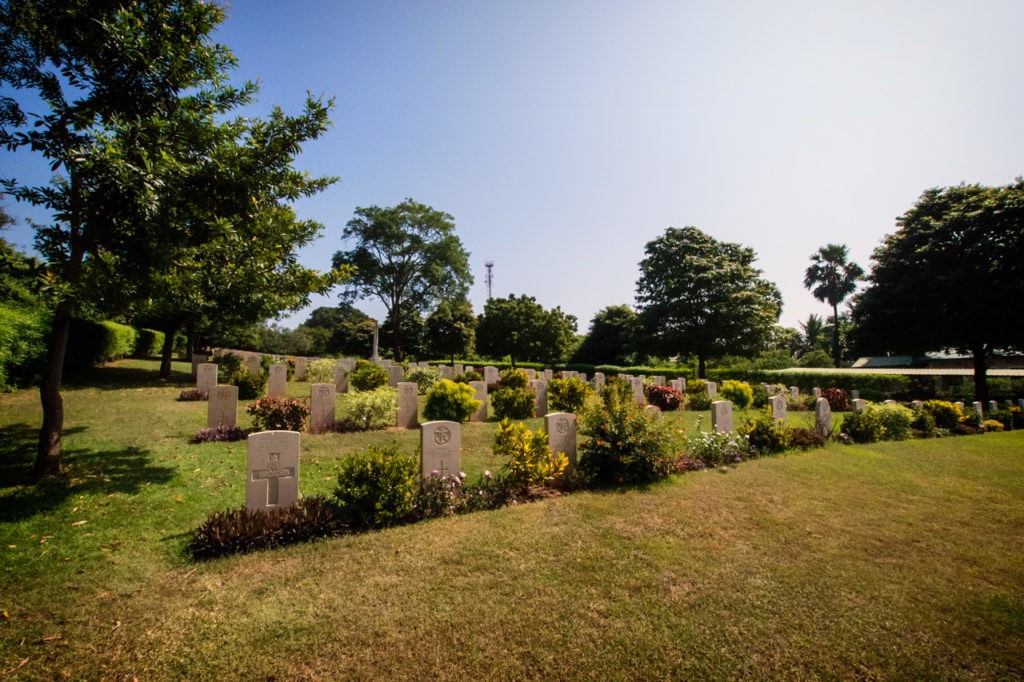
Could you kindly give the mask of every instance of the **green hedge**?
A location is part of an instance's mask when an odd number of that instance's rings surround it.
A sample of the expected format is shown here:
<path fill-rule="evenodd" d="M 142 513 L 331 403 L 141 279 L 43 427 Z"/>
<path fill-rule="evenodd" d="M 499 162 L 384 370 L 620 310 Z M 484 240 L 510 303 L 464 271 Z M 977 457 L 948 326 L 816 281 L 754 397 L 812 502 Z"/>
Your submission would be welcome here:
<path fill-rule="evenodd" d="M 809 372 L 770 370 L 718 370 L 711 379 L 738 379 L 754 384 L 765 383 L 799 387 L 801 393 L 810 393 L 814 387 L 825 388 L 833 387 L 849 391 L 858 390 L 861 398 L 869 400 L 880 400 L 890 397 L 894 399 L 910 399 L 915 384 L 910 377 L 902 375 L 841 372 L 834 373 L 821 371 Z"/>
<path fill-rule="evenodd" d="M 162 355 L 163 346 L 165 341 L 165 333 L 150 329 L 138 329 L 133 355 L 136 357 L 144 358 Z"/>
<path fill-rule="evenodd" d="M 50 314 L 46 311 L 0 302 L 0 391 L 33 383 L 39 375 L 46 355 L 46 343 L 45 338 L 50 326 Z"/>
<path fill-rule="evenodd" d="M 65 368 L 71 370 L 82 369 L 106 362 L 130 356 L 136 348 L 138 332 L 132 327 L 108 321 L 98 322 L 75 318 L 71 322 L 68 347 L 65 364 Z"/>

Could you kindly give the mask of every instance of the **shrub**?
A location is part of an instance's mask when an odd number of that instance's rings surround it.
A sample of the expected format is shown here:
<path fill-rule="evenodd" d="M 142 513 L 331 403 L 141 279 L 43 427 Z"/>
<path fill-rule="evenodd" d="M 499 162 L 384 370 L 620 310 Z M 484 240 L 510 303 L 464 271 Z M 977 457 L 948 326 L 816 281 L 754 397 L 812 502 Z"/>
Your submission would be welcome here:
<path fill-rule="evenodd" d="M 259 398 L 264 393 L 266 385 L 268 379 L 267 375 L 260 373 L 251 373 L 243 369 L 231 377 L 230 383 L 238 387 L 239 391 L 238 396 L 240 400 L 247 400 Z"/>
<path fill-rule="evenodd" d="M 310 383 L 334 383 L 334 369 L 337 364 L 336 360 L 326 359 L 317 359 L 307 364 L 306 381 Z"/>
<path fill-rule="evenodd" d="M 792 445 L 792 430 L 787 423 L 774 417 L 770 408 L 765 408 L 754 421 L 748 419 L 738 432 L 746 436 L 752 452 L 758 454 L 770 454 L 783 452 Z"/>
<path fill-rule="evenodd" d="M 1014 429 L 1024 429 L 1024 408 L 1017 406 L 1013 406 L 1009 408 L 1009 410 L 1011 416 L 1012 424 Z"/>
<path fill-rule="evenodd" d="M 178 400 L 183 402 L 194 401 L 202 401 L 207 400 L 208 397 L 206 393 L 195 389 L 184 389 L 179 392 Z"/>
<path fill-rule="evenodd" d="M 923 402 L 922 406 L 923 410 L 927 412 L 933 417 L 936 427 L 949 430 L 953 429 L 959 422 L 961 415 L 961 410 L 952 402 L 937 400 L 928 400 Z"/>
<path fill-rule="evenodd" d="M 471 371 L 465 372 L 457 376 L 454 380 L 459 383 L 465 383 L 467 384 L 472 381 L 483 381 L 483 375 L 479 372 L 473 370 Z"/>
<path fill-rule="evenodd" d="M 535 404 L 533 390 L 526 388 L 512 388 L 501 385 L 490 397 L 490 404 L 497 419 L 527 419 L 534 416 Z"/>
<path fill-rule="evenodd" d="M 406 522 L 412 514 L 414 500 L 421 483 L 418 458 L 400 452 L 397 443 L 384 447 L 371 445 L 364 451 L 342 459 L 335 496 L 338 504 L 340 517 L 347 523 L 357 528 L 378 528 Z"/>
<path fill-rule="evenodd" d="M 25 307 L 10 303 L 0 302 L 0 391 L 33 381 L 39 373 L 46 356 L 46 337 L 50 324 L 49 313 L 41 309 Z"/>
<path fill-rule="evenodd" d="M 369 391 L 387 385 L 389 381 L 389 374 L 384 368 L 377 365 L 366 360 L 360 359 L 357 363 L 350 376 L 350 385 L 357 390 L 362 391 Z"/>
<path fill-rule="evenodd" d="M 86 368 L 101 363 L 130 356 L 135 349 L 137 333 L 134 328 L 108 321 L 98 322 L 74 318 L 71 322 L 67 355 L 67 367 L 74 369 Z"/>
<path fill-rule="evenodd" d="M 499 382 L 502 387 L 516 389 L 516 388 L 529 389 L 530 385 L 529 375 L 524 370 L 518 369 L 507 369 L 501 373 Z"/>
<path fill-rule="evenodd" d="M 165 334 L 159 331 L 148 329 L 138 329 L 133 354 L 134 356 L 142 358 L 161 355 L 165 338 Z"/>
<path fill-rule="evenodd" d="M 237 374 L 245 372 L 244 363 L 243 359 L 235 353 L 226 353 L 214 359 L 217 366 L 218 384 L 232 384 L 232 378 Z"/>
<path fill-rule="evenodd" d="M 805 427 L 795 427 L 791 429 L 791 441 L 792 447 L 804 450 L 814 447 L 823 447 L 826 443 L 826 438 L 814 429 Z"/>
<path fill-rule="evenodd" d="M 283 546 L 339 534 L 347 529 L 338 516 L 336 506 L 324 496 L 303 497 L 291 506 L 267 510 L 251 511 L 243 507 L 213 514 L 194 532 L 185 550 L 197 560 L 207 560 L 234 553 L 242 553 Z"/>
<path fill-rule="evenodd" d="M 508 476 L 494 475 L 489 471 L 485 471 L 475 479 L 463 482 L 462 489 L 465 501 L 465 511 L 479 511 L 495 509 L 505 506 L 516 499 L 515 491 L 508 481 Z"/>
<path fill-rule="evenodd" d="M 472 413 L 481 407 L 481 401 L 475 400 L 475 390 L 467 384 L 461 384 L 443 378 L 428 391 L 424 413 L 425 417 L 429 420 L 444 420 L 460 422 L 466 421 Z"/>
<path fill-rule="evenodd" d="M 416 367 L 410 369 L 406 375 L 405 380 L 418 384 L 418 395 L 426 395 L 431 388 L 441 380 L 441 375 L 439 370 L 434 367 Z"/>
<path fill-rule="evenodd" d="M 468 506 L 463 484 L 466 475 L 461 471 L 458 475 L 441 475 L 433 473 L 423 479 L 413 503 L 413 516 L 418 519 L 434 518 L 448 516 L 464 512 Z"/>
<path fill-rule="evenodd" d="M 368 430 L 376 428 L 384 428 L 395 425 L 397 408 L 397 390 L 388 386 L 382 386 L 373 390 L 352 392 L 342 395 L 341 402 L 342 409 L 347 418 L 359 426 L 360 430 Z"/>
<path fill-rule="evenodd" d="M 688 382 L 686 386 L 686 393 L 690 395 L 702 393 L 707 393 L 707 382 L 702 379 L 695 379 Z"/>
<path fill-rule="evenodd" d="M 936 422 L 932 414 L 924 408 L 913 409 L 913 417 L 911 421 L 911 432 L 914 437 L 923 438 L 928 438 L 935 437 L 937 433 Z"/>
<path fill-rule="evenodd" d="M 1004 426 L 1003 423 L 995 419 L 987 419 L 982 422 L 981 427 L 982 430 L 990 432 L 1000 432 L 1004 430 Z"/>
<path fill-rule="evenodd" d="M 914 416 L 913 411 L 906 407 L 894 404 L 870 405 L 867 411 L 876 413 L 883 430 L 881 437 L 885 440 L 905 440 L 911 436 L 911 425 Z"/>
<path fill-rule="evenodd" d="M 736 409 L 745 409 L 750 406 L 753 401 L 753 393 L 751 388 L 747 383 L 734 380 L 726 380 L 719 391 L 723 399 L 730 400 Z"/>
<path fill-rule="evenodd" d="M 829 368 L 833 366 L 833 358 L 826 352 L 819 349 L 815 349 L 801 356 L 798 361 L 798 366 L 802 368 Z"/>
<path fill-rule="evenodd" d="M 275 398 L 267 397 L 258 399 L 246 406 L 246 411 L 252 418 L 254 428 L 258 431 L 281 430 L 296 431 L 300 432 L 305 430 L 305 423 L 311 409 L 306 401 L 287 398 Z"/>
<path fill-rule="evenodd" d="M 770 395 L 768 389 L 764 386 L 759 384 L 751 387 L 753 396 L 752 405 L 754 408 L 759 409 L 763 408 L 769 405 Z"/>
<path fill-rule="evenodd" d="M 221 425 L 214 427 L 206 427 L 198 430 L 194 437 L 194 441 L 198 443 L 215 442 L 231 442 L 243 440 L 247 438 L 248 432 L 240 427 L 234 426 Z"/>
<path fill-rule="evenodd" d="M 1014 427 L 1012 412 L 1008 409 L 1002 409 L 990 413 L 987 421 L 993 420 L 998 422 L 1003 426 L 1003 430 L 1012 431 Z"/>
<path fill-rule="evenodd" d="M 856 443 L 872 443 L 881 440 L 883 432 L 883 427 L 876 411 L 872 410 L 870 408 L 859 412 L 853 412 L 846 415 L 842 424 L 841 431 L 852 441 Z"/>
<path fill-rule="evenodd" d="M 591 385 L 578 378 L 552 379 L 548 384 L 548 401 L 552 411 L 561 411 L 577 414 L 581 413 L 588 399 L 594 393 Z"/>
<path fill-rule="evenodd" d="M 653 385 L 645 386 L 644 390 L 646 399 L 649 404 L 657 407 L 663 411 L 674 411 L 679 409 L 685 402 L 685 397 L 676 389 L 670 386 L 660 386 Z"/>
<path fill-rule="evenodd" d="M 667 420 L 651 417 L 633 401 L 631 393 L 614 389 L 602 391 L 602 404 L 593 406 L 584 411 L 581 433 L 588 438 L 580 446 L 579 473 L 585 484 L 644 483 L 665 477 L 675 469 L 678 458 L 682 452 L 683 440 L 678 431 L 672 431 Z"/>
<path fill-rule="evenodd" d="M 970 409 L 961 415 L 958 421 L 958 425 L 968 426 L 972 429 L 976 430 L 981 427 L 982 418 L 974 409 Z"/>
<path fill-rule="evenodd" d="M 499 424 L 492 449 L 496 456 L 508 458 L 503 467 L 510 485 L 517 488 L 524 489 L 532 486 L 549 484 L 562 473 L 568 463 L 565 453 L 551 453 L 547 434 L 542 431 L 532 432 L 521 423 L 503 419 Z"/>
<path fill-rule="evenodd" d="M 687 393 L 687 408 L 693 411 L 702 411 L 709 410 L 711 407 L 712 399 L 707 391 L 692 393 L 688 390 Z"/>
<path fill-rule="evenodd" d="M 846 391 L 839 388 L 830 387 L 823 390 L 821 396 L 825 398 L 828 402 L 832 411 L 837 412 L 842 412 L 849 411 L 851 408 Z"/>
<path fill-rule="evenodd" d="M 742 461 L 750 452 L 749 442 L 745 434 L 734 432 L 699 432 L 687 440 L 687 451 L 690 457 L 700 461 L 707 466 L 717 466 Z"/>
<path fill-rule="evenodd" d="M 617 401 L 633 401 L 633 395 L 632 388 L 628 382 L 616 376 L 609 377 L 600 395 L 602 401 L 606 400 L 606 393 L 615 393 Z"/>

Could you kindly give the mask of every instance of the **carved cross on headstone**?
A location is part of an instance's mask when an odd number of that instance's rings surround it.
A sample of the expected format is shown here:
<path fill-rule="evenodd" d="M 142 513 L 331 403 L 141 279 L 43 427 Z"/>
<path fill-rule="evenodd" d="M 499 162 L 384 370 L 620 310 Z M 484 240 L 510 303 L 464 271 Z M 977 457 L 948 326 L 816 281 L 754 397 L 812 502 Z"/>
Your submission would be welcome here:
<path fill-rule="evenodd" d="M 294 469 L 290 467 L 282 467 L 280 464 L 280 453 L 274 452 L 268 454 L 267 468 L 262 470 L 255 470 L 252 472 L 253 480 L 267 480 L 267 505 L 274 506 L 278 505 L 279 489 L 279 479 L 284 478 L 290 478 L 294 477 Z"/>

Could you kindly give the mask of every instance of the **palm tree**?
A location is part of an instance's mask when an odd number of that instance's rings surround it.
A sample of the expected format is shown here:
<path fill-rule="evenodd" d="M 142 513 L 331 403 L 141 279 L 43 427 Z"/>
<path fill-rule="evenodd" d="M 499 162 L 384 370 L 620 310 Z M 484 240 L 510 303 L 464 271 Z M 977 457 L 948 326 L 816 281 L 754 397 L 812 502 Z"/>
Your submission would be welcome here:
<path fill-rule="evenodd" d="M 825 329 L 825 321 L 818 315 L 814 314 L 810 314 L 805 322 L 799 322 L 802 332 L 802 348 L 805 353 L 821 348 L 823 339 L 822 337 Z"/>
<path fill-rule="evenodd" d="M 805 272 L 804 286 L 810 290 L 815 298 L 820 301 L 829 303 L 833 309 L 832 349 L 835 366 L 839 368 L 841 360 L 839 337 L 838 308 L 845 298 L 854 292 L 857 280 L 864 275 L 863 269 L 856 263 L 847 261 L 849 251 L 845 245 L 829 244 L 820 248 L 811 257 L 811 264 Z"/>

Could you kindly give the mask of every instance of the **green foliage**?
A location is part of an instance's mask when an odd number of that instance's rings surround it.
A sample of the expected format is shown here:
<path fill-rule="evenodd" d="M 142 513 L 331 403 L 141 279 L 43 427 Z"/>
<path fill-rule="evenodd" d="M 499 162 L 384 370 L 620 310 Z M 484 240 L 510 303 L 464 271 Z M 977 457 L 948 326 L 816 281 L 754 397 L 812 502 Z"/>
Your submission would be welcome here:
<path fill-rule="evenodd" d="M 568 464 L 568 459 L 565 453 L 551 453 L 547 434 L 542 431 L 532 432 L 520 422 L 514 422 L 508 419 L 502 419 L 498 426 L 492 450 L 496 456 L 507 458 L 502 468 L 511 486 L 522 489 L 533 486 L 549 484 L 560 475 Z"/>
<path fill-rule="evenodd" d="M 731 380 L 726 380 L 720 388 L 719 393 L 722 398 L 730 401 L 736 409 L 745 409 L 751 405 L 753 401 L 753 392 L 748 383 Z"/>
<path fill-rule="evenodd" d="M 354 216 L 347 224 L 342 235 L 343 240 L 355 240 L 354 249 L 334 253 L 333 262 L 335 268 L 344 265 L 355 267 L 355 274 L 346 285 L 344 296 L 349 299 L 378 298 L 383 302 L 392 322 L 400 321 L 405 310 L 423 313 L 439 301 L 464 298 L 473 279 L 468 262 L 469 255 L 456 235 L 453 216 L 407 198 L 397 206 L 357 208 Z M 401 332 L 392 336 L 392 348 L 395 359 L 404 358 Z"/>
<path fill-rule="evenodd" d="M 574 353 L 572 359 L 573 363 L 610 364 L 627 364 L 634 350 L 635 343 L 639 332 L 639 324 L 637 314 L 625 304 L 607 307 L 599 311 L 592 320 L 587 335 Z"/>
<path fill-rule="evenodd" d="M 71 321 L 69 346 L 66 363 L 70 369 L 82 369 L 132 355 L 136 345 L 137 331 L 132 327 L 108 321 L 98 322 L 76 318 Z"/>
<path fill-rule="evenodd" d="M 548 399 L 550 411 L 559 411 L 580 414 L 593 392 L 593 388 L 589 383 L 575 377 L 565 379 L 559 378 L 551 380 L 548 384 Z"/>
<path fill-rule="evenodd" d="M 405 381 L 417 383 L 419 395 L 426 395 L 433 386 L 441 380 L 441 375 L 439 370 L 435 367 L 412 367 L 406 374 Z"/>
<path fill-rule="evenodd" d="M 857 281 L 863 277 L 865 271 L 857 264 L 848 260 L 848 250 L 845 245 L 829 244 L 820 248 L 811 257 L 811 264 L 805 272 L 804 286 L 811 291 L 815 298 L 832 306 L 834 323 L 839 319 L 838 305 L 855 291 Z M 832 328 L 832 344 L 834 365 L 839 368 L 841 361 L 840 325 L 833 323 Z M 819 365 L 800 364 L 805 368 Z"/>
<path fill-rule="evenodd" d="M 215 427 L 207 427 L 199 429 L 196 433 L 193 439 L 197 443 L 220 442 L 233 442 L 246 439 L 248 435 L 247 431 L 237 426 L 220 425 Z"/>
<path fill-rule="evenodd" d="M 529 388 L 518 388 L 500 387 L 489 396 L 491 408 L 498 419 L 527 419 L 534 416 L 535 403 L 534 394 Z"/>
<path fill-rule="evenodd" d="M 934 416 L 928 410 L 921 408 L 913 410 L 913 417 L 910 426 L 913 437 L 926 438 L 936 437 L 937 433 L 936 422 Z"/>
<path fill-rule="evenodd" d="M 691 392 L 689 386 L 687 386 L 687 409 L 694 411 L 705 411 L 711 408 L 712 399 L 708 393 L 705 385 L 704 391 Z"/>
<path fill-rule="evenodd" d="M 443 378 L 433 386 L 427 394 L 424 416 L 430 421 L 441 420 L 464 422 L 482 405 L 481 401 L 475 399 L 475 390 L 467 384 L 454 382 Z"/>
<path fill-rule="evenodd" d="M 488 300 L 478 321 L 476 336 L 477 351 L 480 355 L 497 359 L 508 356 L 514 365 L 517 360 L 558 363 L 565 359 L 575 343 L 576 318 L 565 313 L 557 307 L 549 311 L 544 309 L 533 297 L 509 295 L 507 299 L 493 298 Z"/>
<path fill-rule="evenodd" d="M 363 430 L 368 430 L 378 428 L 384 428 L 395 425 L 397 406 L 397 389 L 385 385 L 372 390 L 351 392 L 341 395 L 341 409 L 345 416 L 356 424 Z"/>
<path fill-rule="evenodd" d="M 746 436 L 752 452 L 759 454 L 773 454 L 782 452 L 791 447 L 793 439 L 792 430 L 786 422 L 775 418 L 770 408 L 765 408 L 755 420 L 747 420 L 743 426 L 739 429 L 739 433 Z"/>
<path fill-rule="evenodd" d="M 751 386 L 752 394 L 752 406 L 757 409 L 763 408 L 769 405 L 770 395 L 768 389 L 760 384 Z"/>
<path fill-rule="evenodd" d="M 157 356 L 162 352 L 165 336 L 163 332 L 150 329 L 137 329 L 137 335 L 136 342 L 133 354 L 136 357 L 148 357 Z"/>
<path fill-rule="evenodd" d="M 955 428 L 963 414 L 955 403 L 939 400 L 928 400 L 923 402 L 922 408 L 932 415 L 937 428 L 950 430 Z"/>
<path fill-rule="evenodd" d="M 841 433 L 845 434 L 849 439 L 856 443 L 873 443 L 882 439 L 884 429 L 877 410 L 872 410 L 870 408 L 859 412 L 853 412 L 846 415 L 841 427 Z"/>
<path fill-rule="evenodd" d="M 331 536 L 345 531 L 346 527 L 337 514 L 337 507 L 324 496 L 309 496 L 300 499 L 290 506 L 256 511 L 250 511 L 243 507 L 214 513 L 194 532 L 185 549 L 196 560 L 206 560 L 237 553 L 243 553 L 284 546 Z"/>
<path fill-rule="evenodd" d="M 239 387 L 239 400 L 250 400 L 260 398 L 264 392 L 268 378 L 263 372 L 250 373 L 242 357 L 234 353 L 226 353 L 215 359 L 218 369 L 218 384 L 233 385 Z"/>
<path fill-rule="evenodd" d="M 305 430 L 306 419 L 311 411 L 307 401 L 288 398 L 278 398 L 266 397 L 260 398 L 246 406 L 246 411 L 252 418 L 254 428 L 258 431 L 283 430 L 296 431 L 300 432 Z"/>
<path fill-rule="evenodd" d="M 366 360 L 359 359 L 349 378 L 350 386 L 360 391 L 370 391 L 389 384 L 389 372 L 382 367 Z"/>
<path fill-rule="evenodd" d="M 306 374 L 306 381 L 310 383 L 334 383 L 333 373 L 338 361 L 330 359 L 317 359 L 308 363 Z"/>
<path fill-rule="evenodd" d="M 905 440 L 911 436 L 911 426 L 914 416 L 913 411 L 906 407 L 896 404 L 883 404 L 881 405 L 868 405 L 868 411 L 876 413 L 883 429 L 882 436 L 883 440 Z"/>
<path fill-rule="evenodd" d="M 334 492 L 341 518 L 354 528 L 378 528 L 399 524 L 409 520 L 420 483 L 419 463 L 416 457 L 401 453 L 396 442 L 386 446 L 371 445 L 364 451 L 353 454 L 341 460 L 337 487 Z"/>
<path fill-rule="evenodd" d="M 39 308 L 31 308 L 19 305 L 0 302 L 0 391 L 19 385 L 23 385 L 35 379 L 47 352 L 45 340 L 49 325 L 50 314 Z"/>
<path fill-rule="evenodd" d="M 719 466 L 739 462 L 751 454 L 750 447 L 746 434 L 734 432 L 707 432 L 699 431 L 687 440 L 686 445 L 687 454 L 692 458 L 700 461 L 706 466 Z"/>
<path fill-rule="evenodd" d="M 636 285 L 636 298 L 641 325 L 645 333 L 644 351 L 669 357 L 684 348 L 698 357 L 699 375 L 703 377 L 706 358 L 729 354 L 750 355 L 760 351 L 768 340 L 781 312 L 781 296 L 775 284 L 761 278 L 761 271 L 752 266 L 757 257 L 753 249 L 736 244 L 718 241 L 694 227 L 677 228 L 669 227 L 663 235 L 645 245 L 645 257 L 640 264 L 641 275 Z"/>
<path fill-rule="evenodd" d="M 474 349 L 477 321 L 470 303 L 462 299 L 453 301 L 442 301 L 426 321 L 426 340 L 427 350 L 433 357 L 448 357 L 453 364 L 456 357 L 467 357 Z"/>
<path fill-rule="evenodd" d="M 842 411 L 847 411 L 851 409 L 846 392 L 842 389 L 830 387 L 822 390 L 821 396 L 827 400 L 833 412 Z"/>
<path fill-rule="evenodd" d="M 674 470 L 683 448 L 683 439 L 680 432 L 673 431 L 666 419 L 652 417 L 636 404 L 631 395 L 607 386 L 601 395 L 601 403 L 585 410 L 581 425 L 581 433 L 588 438 L 580 445 L 579 471 L 582 478 L 589 484 L 604 485 L 621 483 L 634 484 L 648 482 L 665 477 Z"/>
<path fill-rule="evenodd" d="M 529 375 L 524 370 L 518 369 L 508 369 L 500 373 L 499 382 L 501 387 L 513 389 L 528 389 L 530 385 Z"/>
<path fill-rule="evenodd" d="M 834 362 L 833 358 L 825 351 L 820 349 L 814 349 L 802 355 L 797 362 L 798 366 L 802 368 L 825 368 L 832 367 Z"/>

